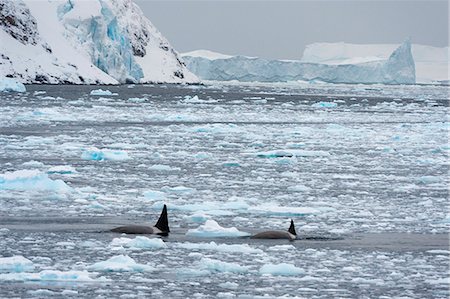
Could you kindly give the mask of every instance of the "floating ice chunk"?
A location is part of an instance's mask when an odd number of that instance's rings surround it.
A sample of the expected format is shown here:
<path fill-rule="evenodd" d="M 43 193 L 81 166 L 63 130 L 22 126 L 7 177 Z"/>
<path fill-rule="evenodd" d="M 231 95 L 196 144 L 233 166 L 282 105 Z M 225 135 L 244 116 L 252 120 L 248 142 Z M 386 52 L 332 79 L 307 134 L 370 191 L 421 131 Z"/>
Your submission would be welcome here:
<path fill-rule="evenodd" d="M 47 172 L 49 174 L 72 174 L 76 173 L 76 171 L 74 167 L 67 165 L 62 165 L 58 166 L 55 166 L 48 169 Z"/>
<path fill-rule="evenodd" d="M 423 176 L 418 179 L 418 181 L 422 184 L 430 184 L 437 183 L 441 181 L 440 177 L 436 176 Z"/>
<path fill-rule="evenodd" d="M 64 181 L 60 180 L 54 180 L 50 179 L 46 173 L 43 173 L 38 170 L 18 170 L 18 171 L 3 173 L 5 174 L 0 174 L 0 190 L 36 191 L 48 191 L 64 193 L 70 192 L 73 189 L 67 185 Z"/>
<path fill-rule="evenodd" d="M 202 258 L 199 263 L 199 266 L 203 269 L 208 270 L 214 272 L 223 272 L 240 273 L 244 273 L 248 271 L 248 267 L 242 266 L 236 263 L 230 263 L 208 258 Z"/>
<path fill-rule="evenodd" d="M 90 95 L 97 96 L 112 96 L 119 95 L 116 93 L 112 93 L 112 92 L 108 90 L 96 89 L 97 90 L 92 90 L 90 93 Z"/>
<path fill-rule="evenodd" d="M 133 98 L 128 98 L 129 103 L 130 102 L 141 103 L 148 101 L 148 99 L 146 98 L 139 98 L 135 97 Z"/>
<path fill-rule="evenodd" d="M 338 106 L 338 104 L 334 102 L 319 102 L 312 104 L 311 107 L 318 108 L 334 108 Z"/>
<path fill-rule="evenodd" d="M 282 263 L 278 264 L 267 264 L 261 267 L 259 271 L 261 274 L 280 275 L 287 276 L 291 276 L 303 274 L 305 273 L 303 269 L 299 268 L 294 265 L 285 263 Z"/>
<path fill-rule="evenodd" d="M 14 79 L 8 78 L 0 78 L 0 92 L 26 92 L 26 88 L 25 88 L 24 84 L 21 83 Z"/>
<path fill-rule="evenodd" d="M 166 186 L 162 188 L 162 190 L 167 192 L 179 194 L 190 193 L 197 191 L 193 188 L 191 188 L 183 186 L 169 187 Z"/>
<path fill-rule="evenodd" d="M 295 246 L 291 245 L 274 245 L 276 246 L 272 246 L 267 249 L 270 251 L 286 251 L 295 250 Z"/>
<path fill-rule="evenodd" d="M 214 103 L 218 102 L 218 100 L 210 99 L 207 100 L 199 99 L 200 98 L 196 95 L 192 97 L 188 95 L 184 97 L 183 103 L 195 104 L 210 103 Z"/>
<path fill-rule="evenodd" d="M 130 257 L 126 255 L 118 255 L 112 257 L 105 261 L 98 262 L 90 266 L 88 266 L 88 270 L 104 272 L 146 272 L 155 270 L 152 266 L 137 263 Z"/>
<path fill-rule="evenodd" d="M 268 203 L 257 206 L 253 206 L 249 208 L 249 211 L 268 214 L 286 216 L 303 216 L 312 214 L 316 214 L 320 212 L 319 210 L 314 208 L 308 207 L 301 207 L 279 206 L 275 205 L 277 204 L 271 203 Z"/>
<path fill-rule="evenodd" d="M 235 161 L 228 161 L 221 164 L 225 167 L 239 167 L 241 166 L 239 162 Z"/>
<path fill-rule="evenodd" d="M 49 270 L 45 270 L 38 273 L 12 273 L 0 274 L 0 281 L 67 281 L 88 282 L 95 281 L 89 276 L 89 272 L 85 271 L 67 271 Z"/>
<path fill-rule="evenodd" d="M 215 242 L 205 243 L 204 242 L 198 243 L 191 243 L 181 243 L 176 246 L 179 247 L 190 250 L 194 249 L 203 250 L 208 250 L 221 252 L 236 253 L 259 254 L 263 253 L 263 251 L 259 249 L 251 247 L 247 244 L 216 244 Z"/>
<path fill-rule="evenodd" d="M 146 199 L 153 200 L 162 200 L 166 199 L 166 193 L 159 191 L 152 190 L 148 190 L 144 192 L 144 196 Z"/>
<path fill-rule="evenodd" d="M 29 161 L 22 163 L 22 166 L 27 167 L 37 168 L 41 168 L 45 166 L 45 164 L 41 162 L 37 161 L 36 161 L 32 160 L 34 161 Z"/>
<path fill-rule="evenodd" d="M 121 161 L 131 159 L 126 151 L 118 150 L 103 149 L 91 148 L 92 149 L 88 149 L 84 150 L 81 156 L 82 159 L 86 160 L 103 161 L 101 160 Z"/>
<path fill-rule="evenodd" d="M 34 267 L 33 262 L 26 258 L 22 256 L 14 256 L 10 257 L 4 257 L 0 258 L 0 273 L 11 272 L 16 272 L 14 273 L 23 272 L 28 272 L 34 270 Z"/>
<path fill-rule="evenodd" d="M 149 167 L 150 170 L 159 171 L 178 171 L 181 169 L 177 167 L 173 167 L 166 165 L 157 164 L 155 165 L 151 165 L 153 166 Z"/>
<path fill-rule="evenodd" d="M 203 223 L 210 219 L 210 216 L 204 213 L 197 213 L 187 216 L 184 217 L 185 220 L 190 222 L 199 223 Z"/>
<path fill-rule="evenodd" d="M 450 251 L 448 250 L 440 250 L 437 249 L 433 250 L 427 250 L 427 253 L 435 254 L 439 254 L 443 255 L 450 256 Z"/>
<path fill-rule="evenodd" d="M 199 237 L 237 237 L 248 236 L 251 234 L 244 232 L 240 231 L 234 227 L 226 228 L 219 225 L 216 221 L 212 220 L 207 220 L 204 225 L 199 226 L 197 229 L 189 229 L 186 235 L 190 236 Z"/>
<path fill-rule="evenodd" d="M 256 156 L 262 158 L 270 158 L 291 157 L 324 157 L 329 156 L 331 155 L 327 152 L 323 151 L 301 150 L 291 149 L 288 149 L 284 150 L 275 150 L 271 151 L 259 152 L 255 153 Z"/>
<path fill-rule="evenodd" d="M 148 238 L 144 236 L 138 236 L 133 239 L 125 238 L 114 238 L 111 243 L 111 246 L 115 247 L 120 246 L 126 247 L 132 249 L 155 249 L 166 248 L 167 246 L 164 242 L 164 241 L 158 238 Z"/>
<path fill-rule="evenodd" d="M 288 191 L 297 192 L 307 192 L 311 190 L 312 189 L 303 185 L 297 185 L 295 186 L 291 186 L 287 188 Z"/>

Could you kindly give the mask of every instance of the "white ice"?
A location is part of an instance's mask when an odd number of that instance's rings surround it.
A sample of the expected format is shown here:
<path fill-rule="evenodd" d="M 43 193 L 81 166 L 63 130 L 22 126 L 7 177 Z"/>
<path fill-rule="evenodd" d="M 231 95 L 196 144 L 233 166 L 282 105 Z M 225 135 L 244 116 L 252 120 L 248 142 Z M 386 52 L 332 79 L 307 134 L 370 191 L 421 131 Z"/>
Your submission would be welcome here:
<path fill-rule="evenodd" d="M 204 224 L 200 226 L 196 229 L 189 229 L 185 235 L 196 237 L 237 237 L 248 236 L 251 234 L 244 232 L 240 231 L 234 227 L 226 228 L 219 225 L 216 221 L 212 220 L 207 220 Z"/>
<path fill-rule="evenodd" d="M 305 272 L 304 270 L 292 264 L 282 263 L 278 264 L 266 264 L 261 267 L 259 271 L 262 274 L 278 275 L 287 276 L 292 276 L 304 274 Z"/>
<path fill-rule="evenodd" d="M 0 92 L 26 92 L 26 89 L 24 85 L 15 79 L 9 78 L 1 78 L 0 76 Z"/>
<path fill-rule="evenodd" d="M 155 270 L 152 266 L 144 264 L 140 264 L 130 257 L 126 255 L 118 255 L 112 257 L 105 261 L 98 262 L 94 264 L 87 267 L 87 269 L 91 271 L 108 272 L 147 272 Z"/>
<path fill-rule="evenodd" d="M 38 170 L 17 170 L 19 171 L 7 172 L 0 175 L 0 190 L 6 190 L 29 191 L 49 191 L 63 193 L 67 193 L 72 191 L 72 188 L 63 181 L 59 179 L 55 180 L 49 178 L 47 174 L 42 172 Z"/>

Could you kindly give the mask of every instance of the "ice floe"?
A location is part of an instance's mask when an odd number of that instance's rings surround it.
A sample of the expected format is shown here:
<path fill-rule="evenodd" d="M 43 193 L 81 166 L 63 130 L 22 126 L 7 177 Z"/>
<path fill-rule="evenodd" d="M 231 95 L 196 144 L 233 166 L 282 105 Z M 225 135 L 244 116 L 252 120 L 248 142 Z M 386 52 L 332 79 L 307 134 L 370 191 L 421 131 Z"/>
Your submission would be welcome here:
<path fill-rule="evenodd" d="M 0 281 L 59 281 L 82 282 L 87 282 L 98 281 L 90 277 L 90 273 L 87 271 L 70 271 L 48 270 L 44 270 L 37 273 L 8 273 L 0 274 Z"/>
<path fill-rule="evenodd" d="M 263 252 L 261 249 L 255 248 L 247 244 L 218 244 L 213 241 L 209 243 L 202 242 L 198 243 L 193 243 L 189 242 L 176 244 L 176 247 L 192 250 L 205 250 L 222 252 L 233 253 L 256 254 L 262 254 Z"/>
<path fill-rule="evenodd" d="M 334 102 L 319 102 L 312 104 L 311 107 L 318 108 L 334 108 L 338 106 L 338 104 Z"/>
<path fill-rule="evenodd" d="M 267 264 L 262 266 L 259 271 L 262 274 L 278 275 L 287 276 L 292 276 L 304 274 L 305 272 L 303 269 L 299 268 L 292 264 L 282 263 L 278 264 Z"/>
<path fill-rule="evenodd" d="M 50 167 L 47 171 L 48 174 L 73 174 L 77 172 L 75 168 L 69 165 L 59 165 L 61 166 L 56 166 Z"/>
<path fill-rule="evenodd" d="M 90 95 L 95 96 L 112 96 L 119 95 L 116 93 L 112 93 L 111 91 L 107 90 L 99 89 L 95 89 L 97 90 L 92 90 L 90 93 Z"/>
<path fill-rule="evenodd" d="M 207 220 L 204 224 L 195 229 L 189 229 L 185 235 L 197 237 L 239 237 L 248 236 L 251 234 L 244 232 L 240 231 L 234 227 L 226 228 L 219 225 L 216 221 L 212 220 Z"/>
<path fill-rule="evenodd" d="M 151 200 L 162 200 L 166 199 L 166 195 L 167 196 L 165 192 L 163 192 L 155 190 L 148 190 L 143 193 L 143 194 L 146 199 Z"/>
<path fill-rule="evenodd" d="M 23 272 L 29 272 L 34 270 L 34 266 L 33 262 L 26 258 L 22 256 L 13 256 L 11 257 L 0 257 L 0 273 L 8 273 L 12 272 L 16 273 Z"/>
<path fill-rule="evenodd" d="M 257 157 L 264 158 L 272 158 L 293 157 L 327 157 L 331 154 L 325 151 L 302 150 L 294 149 L 286 149 L 284 150 L 277 150 L 258 152 L 254 153 Z"/>
<path fill-rule="evenodd" d="M 121 161 L 130 159 L 130 157 L 126 151 L 119 150 L 103 149 L 92 148 L 88 149 L 85 149 L 82 153 L 81 158 L 85 160 L 101 161 L 105 160 L 116 161 Z"/>
<path fill-rule="evenodd" d="M 199 261 L 199 265 L 200 269 L 209 270 L 207 271 L 216 272 L 223 272 L 240 273 L 244 273 L 248 271 L 248 267 L 242 266 L 236 263 L 224 262 L 219 260 L 208 258 L 203 258 Z"/>
<path fill-rule="evenodd" d="M 124 247 L 132 249 L 157 249 L 166 248 L 167 246 L 164 241 L 158 238 L 150 238 L 143 236 L 138 236 L 132 239 L 123 237 L 121 238 L 114 238 L 111 243 L 112 248 L 113 247 Z"/>
<path fill-rule="evenodd" d="M 54 180 L 50 179 L 47 174 L 42 172 L 38 170 L 17 170 L 19 171 L 7 172 L 0 175 L 0 190 L 6 190 L 29 191 L 49 191 L 61 193 L 67 193 L 72 191 L 72 188 L 63 181 L 58 179 Z"/>
<path fill-rule="evenodd" d="M 130 257 L 126 255 L 118 255 L 112 257 L 105 261 L 98 262 L 94 264 L 87 267 L 87 269 L 91 271 L 106 272 L 146 272 L 153 271 L 155 268 L 149 265 L 136 263 L 136 261 Z"/>

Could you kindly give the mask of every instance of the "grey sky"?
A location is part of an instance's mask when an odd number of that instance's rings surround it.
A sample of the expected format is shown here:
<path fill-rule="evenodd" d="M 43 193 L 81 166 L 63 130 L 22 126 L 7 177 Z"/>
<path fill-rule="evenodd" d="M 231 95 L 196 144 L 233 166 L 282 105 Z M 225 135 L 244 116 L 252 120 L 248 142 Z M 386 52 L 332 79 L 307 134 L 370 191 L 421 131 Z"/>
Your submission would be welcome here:
<path fill-rule="evenodd" d="M 269 58 L 300 59 L 305 45 L 315 42 L 384 43 L 399 43 L 408 37 L 412 37 L 412 42 L 437 46 L 448 46 L 448 21 L 449 7 L 447 1 L 360 1 L 233 1 L 229 0 L 215 1 L 179 1 L 135 0 L 147 16 L 179 52 L 201 49 L 206 49 L 227 54 L 237 54 Z"/>

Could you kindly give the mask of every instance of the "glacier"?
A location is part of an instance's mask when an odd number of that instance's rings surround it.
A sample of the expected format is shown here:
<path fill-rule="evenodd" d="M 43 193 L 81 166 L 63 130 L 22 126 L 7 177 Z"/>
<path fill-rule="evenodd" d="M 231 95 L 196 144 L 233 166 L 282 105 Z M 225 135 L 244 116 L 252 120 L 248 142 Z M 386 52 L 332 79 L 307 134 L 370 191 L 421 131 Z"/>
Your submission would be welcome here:
<path fill-rule="evenodd" d="M 98 0 L 85 1 L 81 0 L 20 0 L 14 1 L 0 0 L 0 73 L 0 77 L 14 78 L 22 83 L 79 84 L 158 83 L 199 83 L 198 78 L 190 72 L 170 44 L 145 16 L 137 5 L 130 0 L 112 0 L 108 1 Z"/>
<path fill-rule="evenodd" d="M 319 81 L 333 83 L 357 83 L 410 84 L 416 83 L 415 72 L 415 64 L 411 52 L 411 41 L 406 40 L 385 60 L 381 60 L 351 64 L 332 65 L 320 63 L 312 63 L 293 60 L 270 60 L 256 57 L 236 56 L 225 58 L 220 54 L 213 54 L 209 52 L 206 56 L 193 52 L 181 54 L 189 69 L 201 79 L 207 80 L 224 81 L 236 80 L 246 82 L 256 81 L 261 82 L 313 81 Z"/>

